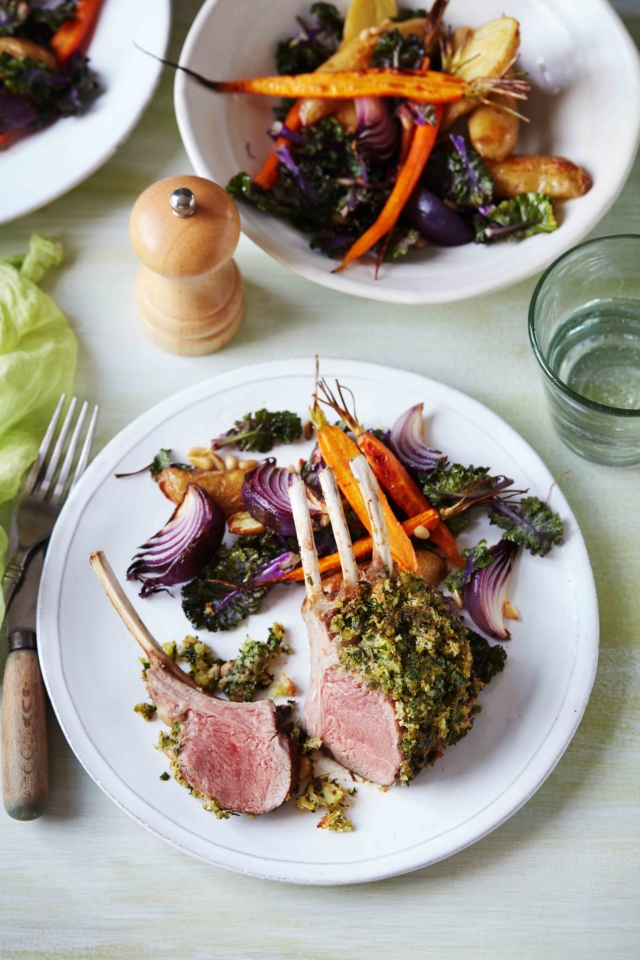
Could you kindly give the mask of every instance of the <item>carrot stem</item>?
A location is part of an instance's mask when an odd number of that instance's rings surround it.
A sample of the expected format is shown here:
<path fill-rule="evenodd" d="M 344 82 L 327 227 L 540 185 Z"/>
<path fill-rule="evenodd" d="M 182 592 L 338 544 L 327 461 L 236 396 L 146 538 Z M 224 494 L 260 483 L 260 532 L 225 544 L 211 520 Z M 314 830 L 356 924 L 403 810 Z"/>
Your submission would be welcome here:
<path fill-rule="evenodd" d="M 435 105 L 435 125 L 425 124 L 416 127 L 410 149 L 405 163 L 399 173 L 391 194 L 376 221 L 353 245 L 345 256 L 341 264 L 333 273 L 343 271 L 349 264 L 363 256 L 380 240 L 394 228 L 408 199 L 416 186 L 434 146 L 442 116 L 442 106 Z"/>

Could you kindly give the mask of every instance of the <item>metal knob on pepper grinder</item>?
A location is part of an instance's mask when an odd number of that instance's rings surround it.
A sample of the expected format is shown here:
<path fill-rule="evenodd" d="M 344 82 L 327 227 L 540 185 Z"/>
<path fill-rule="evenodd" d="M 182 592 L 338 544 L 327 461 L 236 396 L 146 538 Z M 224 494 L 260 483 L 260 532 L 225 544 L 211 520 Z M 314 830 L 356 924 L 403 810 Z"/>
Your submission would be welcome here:
<path fill-rule="evenodd" d="M 134 205 L 130 221 L 130 234 L 133 247 L 142 262 L 136 285 L 136 297 L 140 319 L 146 335 L 161 349 L 182 356 L 201 356 L 222 349 L 236 334 L 244 317 L 244 288 L 240 272 L 232 257 L 240 237 L 240 219 L 234 202 L 224 190 L 209 180 L 194 176 L 179 176 L 158 181 L 143 192 Z"/>

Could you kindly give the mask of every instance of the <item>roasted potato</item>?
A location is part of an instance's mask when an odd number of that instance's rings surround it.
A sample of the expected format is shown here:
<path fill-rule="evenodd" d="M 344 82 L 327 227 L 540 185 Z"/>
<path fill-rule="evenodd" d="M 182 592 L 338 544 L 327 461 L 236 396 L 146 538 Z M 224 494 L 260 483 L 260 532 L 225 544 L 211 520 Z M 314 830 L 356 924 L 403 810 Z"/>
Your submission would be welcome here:
<path fill-rule="evenodd" d="M 228 528 L 230 533 L 240 536 L 249 535 L 255 535 L 265 533 L 266 529 L 263 525 L 253 518 L 249 512 L 244 510 L 234 514 L 228 518 Z"/>
<path fill-rule="evenodd" d="M 581 168 L 572 162 L 562 157 L 529 155 L 516 155 L 501 161 L 486 160 L 486 166 L 488 171 L 495 180 L 495 196 L 502 199 L 512 198 L 521 193 L 530 192 L 540 192 L 546 194 L 555 200 L 565 200 L 584 195 L 591 188 L 592 182 L 588 174 Z"/>
<path fill-rule="evenodd" d="M 227 518 L 244 510 L 241 492 L 245 471 L 240 469 L 228 471 L 195 470 L 186 470 L 176 466 L 170 466 L 163 469 L 158 478 L 158 485 L 163 494 L 174 503 L 178 504 L 182 501 L 187 483 L 194 483 L 206 491 L 216 502 L 221 508 Z"/>
<path fill-rule="evenodd" d="M 0 55 L 6 53 L 13 58 L 20 59 L 32 58 L 38 64 L 44 64 L 45 67 L 51 70 L 56 70 L 58 66 L 57 60 L 53 53 L 29 40 L 8 36 L 0 37 Z"/>
<path fill-rule="evenodd" d="M 482 104 L 474 109 L 469 118 L 468 126 L 471 143 L 474 148 L 483 158 L 500 161 L 505 159 L 513 153 L 517 145 L 519 130 L 519 118 L 512 113 L 500 108 L 500 104 L 516 111 L 516 101 L 512 97 L 497 95 L 492 98 L 492 104 Z"/>
<path fill-rule="evenodd" d="M 455 56 L 453 66 L 455 75 L 468 82 L 478 79 L 502 77 L 508 70 L 517 53 L 520 41 L 519 22 L 511 17 L 504 16 L 486 23 L 471 33 L 467 27 L 458 28 L 454 34 L 453 47 Z M 464 99 L 455 103 L 449 104 L 444 109 L 441 130 L 446 130 L 459 118 L 472 110 L 476 104 L 472 99 Z"/>
<path fill-rule="evenodd" d="M 420 575 L 429 586 L 436 587 L 447 574 L 447 565 L 443 558 L 434 552 L 429 550 L 418 550 L 415 551 Z"/>
<path fill-rule="evenodd" d="M 345 19 L 342 44 L 360 36 L 363 30 L 375 26 L 383 20 L 398 16 L 398 8 L 395 0 L 352 0 Z"/>

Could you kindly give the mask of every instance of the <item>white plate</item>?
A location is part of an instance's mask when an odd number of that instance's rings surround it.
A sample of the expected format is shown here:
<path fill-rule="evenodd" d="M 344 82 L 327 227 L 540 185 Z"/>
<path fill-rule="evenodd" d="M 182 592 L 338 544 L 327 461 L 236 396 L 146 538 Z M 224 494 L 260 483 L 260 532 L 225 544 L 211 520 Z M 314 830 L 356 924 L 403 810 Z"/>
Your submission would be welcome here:
<path fill-rule="evenodd" d="M 270 255 L 299 274 L 322 285 L 347 293 L 394 303 L 435 303 L 457 301 L 499 290 L 538 273 L 587 234 L 612 204 L 627 178 L 637 150 L 640 127 L 640 70 L 638 53 L 627 32 L 607 0 L 452 0 L 445 17 L 448 24 L 477 26 L 504 13 L 516 17 L 521 23 L 521 57 L 518 68 L 528 71 L 533 88 L 524 112 L 533 122 L 522 125 L 518 153 L 561 154 L 582 166 L 593 176 L 593 189 L 585 196 L 558 207 L 561 228 L 551 235 L 539 235 L 520 242 L 444 249 L 431 246 L 396 263 L 383 265 L 376 282 L 371 258 L 334 275 L 335 261 L 309 249 L 308 237 L 281 221 L 239 202 L 244 232 Z M 275 42 L 296 33 L 295 14 L 307 14 L 312 0 L 206 0 L 190 31 L 181 55 L 181 64 L 216 80 L 273 74 Z M 179 72 L 175 84 L 176 115 L 185 147 L 196 172 L 225 186 L 239 170 L 256 175 L 272 144 L 265 133 L 273 119 L 273 101 L 261 97 L 216 95 Z M 340 10 L 347 8 L 347 0 L 336 0 Z M 407 0 L 406 6 L 424 6 L 422 2 Z"/>
<path fill-rule="evenodd" d="M 101 93 L 84 115 L 60 120 L 44 130 L 34 132 L 0 154 L 0 183 L 8 189 L 0 190 L 0 223 L 6 223 L 36 210 L 66 193 L 87 178 L 106 162 L 134 129 L 156 88 L 162 67 L 160 63 L 136 49 L 134 43 L 163 56 L 168 42 L 171 16 L 170 0 L 105 0 L 87 55 L 100 83 Z"/>
<path fill-rule="evenodd" d="M 152 748 L 162 725 L 143 723 L 131 708 L 145 698 L 136 646 L 108 602 L 87 560 L 91 550 L 103 549 L 122 580 L 135 548 L 165 523 L 172 509 L 146 475 L 117 481 L 113 475 L 147 464 L 161 446 L 183 455 L 187 446 L 204 444 L 248 411 L 263 407 L 292 409 L 305 416 L 314 380 L 312 359 L 274 362 L 240 369 L 186 390 L 149 411 L 112 440 L 92 464 L 66 506 L 51 540 L 41 589 L 38 618 L 40 656 L 48 691 L 65 734 L 82 764 L 106 793 L 141 824 L 182 850 L 217 865 L 254 876 L 303 883 L 351 883 L 374 880 L 419 868 L 459 851 L 497 827 L 529 799 L 553 769 L 574 734 L 588 700 L 597 664 L 598 622 L 595 589 L 585 546 L 572 512 L 556 485 L 550 503 L 563 516 L 566 542 L 543 559 L 526 554 L 518 559 L 510 593 L 523 620 L 513 624 L 507 668 L 482 694 L 483 709 L 471 733 L 409 787 L 382 792 L 374 785 L 360 785 L 351 814 L 356 830 L 339 836 L 315 828 L 319 815 L 299 811 L 291 804 L 261 818 L 218 821 L 176 783 L 159 781 L 167 760 Z M 455 390 L 414 374 L 351 361 L 327 360 L 321 365 L 328 379 L 337 376 L 356 392 L 359 414 L 368 425 L 388 425 L 410 405 L 423 400 L 434 444 L 462 463 L 488 464 L 545 499 L 553 479 L 534 451 L 494 413 Z M 258 640 L 276 618 L 285 625 L 293 651 L 285 667 L 303 699 L 308 681 L 308 646 L 300 614 L 300 587 L 278 587 L 270 593 L 260 614 L 249 619 L 248 632 Z M 180 639 L 192 630 L 182 613 L 179 599 L 163 595 L 141 601 L 133 584 L 125 587 L 139 612 L 158 640 Z M 244 626 L 228 634 L 202 635 L 224 657 L 233 657 L 246 634 Z M 276 450 L 284 464 L 308 452 L 310 443 Z M 496 542 L 496 529 L 477 525 L 467 540 L 473 543 L 481 534 Z"/>

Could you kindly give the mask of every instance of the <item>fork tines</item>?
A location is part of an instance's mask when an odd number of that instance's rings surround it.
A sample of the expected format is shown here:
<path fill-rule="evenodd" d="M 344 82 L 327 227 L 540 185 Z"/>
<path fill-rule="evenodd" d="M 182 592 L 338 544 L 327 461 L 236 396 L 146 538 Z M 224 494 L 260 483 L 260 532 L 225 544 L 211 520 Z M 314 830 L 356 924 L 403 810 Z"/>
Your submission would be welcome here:
<path fill-rule="evenodd" d="M 26 483 L 25 494 L 34 496 L 41 500 L 46 500 L 55 480 L 55 486 L 48 501 L 55 505 L 61 504 L 67 492 L 66 489 L 80 443 L 85 421 L 89 407 L 87 401 L 83 401 L 74 427 L 74 418 L 78 402 L 76 397 L 72 398 L 54 444 L 54 440 L 67 396 L 63 394 L 60 399 L 43 439 L 35 462 Z M 93 410 L 68 491 L 72 490 L 85 470 L 88 463 L 95 432 L 99 408 L 96 404 Z M 71 430 L 71 439 L 66 447 L 66 441 Z M 58 474 L 58 468 L 64 453 L 64 459 Z"/>

